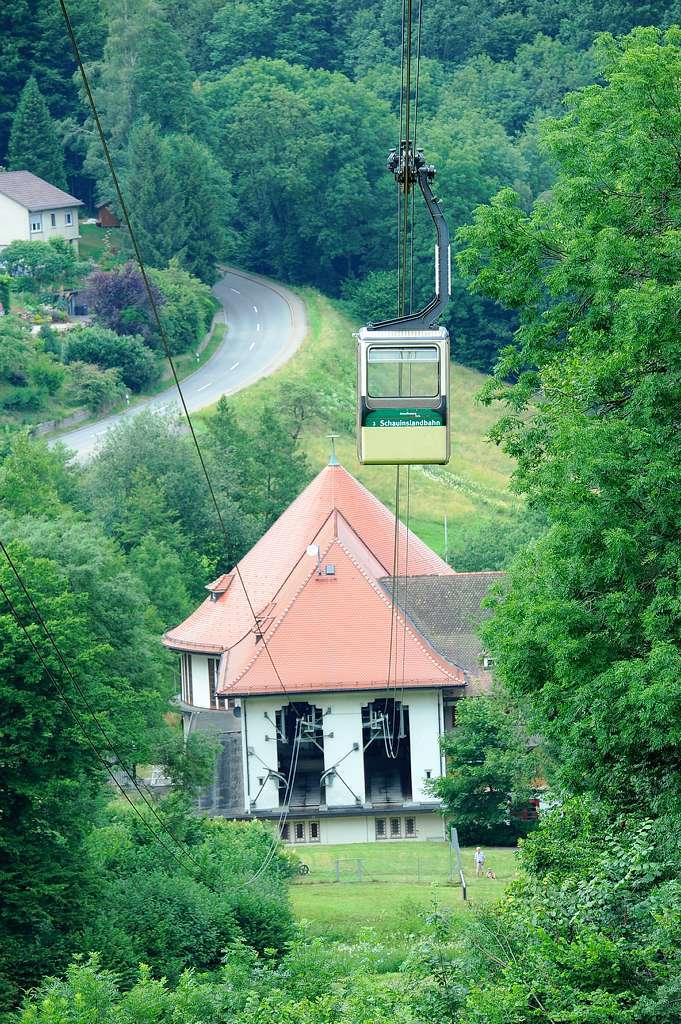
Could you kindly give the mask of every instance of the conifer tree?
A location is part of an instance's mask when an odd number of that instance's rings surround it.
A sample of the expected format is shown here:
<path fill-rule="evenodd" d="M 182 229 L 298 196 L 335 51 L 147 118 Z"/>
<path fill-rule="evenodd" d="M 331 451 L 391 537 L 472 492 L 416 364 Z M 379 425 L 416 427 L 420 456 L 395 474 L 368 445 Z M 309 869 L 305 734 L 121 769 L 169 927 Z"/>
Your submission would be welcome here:
<path fill-rule="evenodd" d="M 160 268 L 165 266 L 173 256 L 182 257 L 186 238 L 186 231 L 182 195 L 170 161 L 168 147 L 151 121 L 146 117 L 135 124 L 131 133 L 126 158 L 127 167 L 124 186 L 132 224 L 145 262 Z"/>
<path fill-rule="evenodd" d="M 216 263 L 234 250 L 234 231 L 231 224 L 234 214 L 234 203 L 230 177 L 219 165 L 208 149 L 187 135 L 177 135 L 168 140 L 170 158 L 175 178 L 182 188 L 185 224 L 187 233 L 183 264 L 186 269 L 211 285 L 216 279 Z"/>
<path fill-rule="evenodd" d="M 66 188 L 66 180 L 63 148 L 45 100 L 40 91 L 35 78 L 30 76 L 21 94 L 12 123 L 8 153 L 10 170 L 28 170 L 60 188 Z"/>

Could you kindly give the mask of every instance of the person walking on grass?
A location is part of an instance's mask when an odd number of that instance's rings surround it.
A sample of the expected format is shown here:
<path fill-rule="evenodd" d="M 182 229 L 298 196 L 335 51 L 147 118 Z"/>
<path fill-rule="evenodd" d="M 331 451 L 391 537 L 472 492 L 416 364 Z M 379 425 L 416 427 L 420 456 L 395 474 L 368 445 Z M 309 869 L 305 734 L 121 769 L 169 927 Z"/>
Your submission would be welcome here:
<path fill-rule="evenodd" d="M 483 877 L 483 872 L 485 860 L 485 856 L 480 847 L 478 845 L 475 850 L 474 857 L 476 877 L 479 878 Z"/>

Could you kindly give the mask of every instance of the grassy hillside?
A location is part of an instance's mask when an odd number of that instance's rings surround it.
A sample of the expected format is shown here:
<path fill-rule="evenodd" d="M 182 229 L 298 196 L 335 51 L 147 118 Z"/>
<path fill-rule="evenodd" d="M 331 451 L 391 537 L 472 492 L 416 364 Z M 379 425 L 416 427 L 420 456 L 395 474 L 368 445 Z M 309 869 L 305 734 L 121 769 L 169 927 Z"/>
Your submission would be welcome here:
<path fill-rule="evenodd" d="M 238 416 L 244 419 L 263 403 L 278 404 L 292 394 L 302 395 L 311 411 L 301 431 L 302 444 L 315 471 L 328 461 L 330 446 L 327 434 L 338 433 L 336 444 L 339 461 L 390 507 L 394 506 L 395 467 L 360 467 L 355 451 L 355 343 L 351 333 L 359 327 L 332 301 L 311 289 L 300 290 L 308 309 L 309 331 L 298 354 L 276 373 L 234 396 L 232 402 Z M 517 500 L 507 489 L 513 463 L 485 437 L 499 411 L 483 407 L 474 399 L 485 377 L 475 371 L 455 364 L 452 368 L 452 459 L 447 467 L 412 467 L 410 525 L 436 552 L 444 553 L 444 515 L 448 517 L 450 540 L 462 524 L 482 519 L 499 522 L 500 529 L 517 506 Z M 402 518 L 406 513 L 406 470 L 402 471 Z"/>

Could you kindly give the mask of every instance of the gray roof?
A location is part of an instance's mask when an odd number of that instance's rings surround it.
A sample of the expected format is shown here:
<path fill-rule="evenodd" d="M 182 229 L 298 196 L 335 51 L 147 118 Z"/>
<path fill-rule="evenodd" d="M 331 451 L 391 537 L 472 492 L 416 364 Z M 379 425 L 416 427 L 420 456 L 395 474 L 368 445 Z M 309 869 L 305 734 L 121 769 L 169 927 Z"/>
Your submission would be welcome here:
<path fill-rule="evenodd" d="M 466 673 L 475 676 L 483 674 L 482 660 L 483 650 L 476 630 L 489 613 L 480 605 L 492 585 L 504 577 L 504 572 L 485 571 L 470 573 L 456 573 L 450 576 L 410 576 L 405 589 L 404 577 L 400 577 L 396 600 L 400 608 L 404 604 L 406 591 L 406 612 L 416 628 L 447 661 L 462 668 Z M 388 577 L 379 581 L 386 592 L 392 596 L 392 578 Z"/>
<path fill-rule="evenodd" d="M 80 200 L 42 179 L 29 171 L 0 172 L 0 192 L 21 205 L 31 211 L 37 211 L 84 205 Z"/>

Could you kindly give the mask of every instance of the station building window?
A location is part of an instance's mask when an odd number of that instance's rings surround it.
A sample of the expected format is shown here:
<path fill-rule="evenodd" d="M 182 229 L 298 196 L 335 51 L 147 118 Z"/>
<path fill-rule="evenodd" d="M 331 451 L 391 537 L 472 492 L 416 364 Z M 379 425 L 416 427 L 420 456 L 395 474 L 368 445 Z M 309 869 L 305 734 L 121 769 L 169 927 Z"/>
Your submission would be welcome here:
<path fill-rule="evenodd" d="M 401 823 L 401 818 L 397 817 L 390 817 L 390 838 L 397 838 L 401 837 L 402 832 Z"/>
<path fill-rule="evenodd" d="M 208 672 L 210 699 L 210 708 L 224 710 L 228 705 L 228 700 L 225 696 L 218 695 L 217 691 L 219 675 L 219 667 L 220 659 L 208 657 Z"/>
<path fill-rule="evenodd" d="M 386 818 L 375 818 L 375 835 L 377 840 L 383 839 L 387 838 L 386 822 Z"/>
<path fill-rule="evenodd" d="M 406 817 L 404 820 L 404 833 L 406 838 L 416 838 L 416 819 L 413 817 Z"/>
<path fill-rule="evenodd" d="M 283 841 L 297 844 L 309 842 L 310 843 L 319 843 L 321 840 L 320 825 L 320 821 L 298 821 L 283 826 L 281 832 L 281 837 Z"/>
<path fill-rule="evenodd" d="M 193 704 L 192 656 L 190 654 L 181 654 L 181 694 L 183 702 L 190 705 Z"/>

